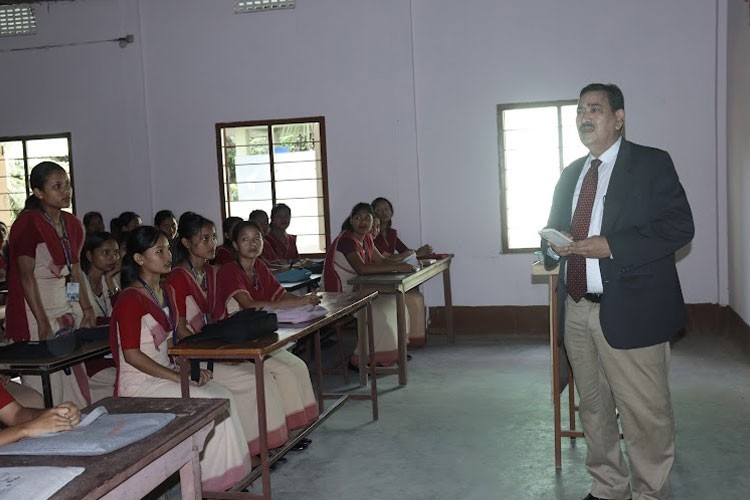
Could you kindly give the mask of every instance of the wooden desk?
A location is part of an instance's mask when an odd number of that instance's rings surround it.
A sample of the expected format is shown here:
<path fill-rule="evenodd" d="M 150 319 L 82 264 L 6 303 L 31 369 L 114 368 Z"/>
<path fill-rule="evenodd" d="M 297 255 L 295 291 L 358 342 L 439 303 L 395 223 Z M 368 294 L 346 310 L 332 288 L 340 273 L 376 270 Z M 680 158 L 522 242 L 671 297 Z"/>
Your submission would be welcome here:
<path fill-rule="evenodd" d="M 169 354 L 175 356 L 180 367 L 182 391 L 183 396 L 189 397 L 189 359 L 229 360 L 248 359 L 255 363 L 256 393 L 259 422 L 261 464 L 228 492 L 203 492 L 204 496 L 212 498 L 255 498 L 270 499 L 270 465 L 310 433 L 344 404 L 348 399 L 368 399 L 372 402 L 373 419 L 378 420 L 377 388 L 376 384 L 373 336 L 369 335 L 369 345 L 371 377 L 371 390 L 369 395 L 361 394 L 323 393 L 323 376 L 320 341 L 320 329 L 345 316 L 366 308 L 368 329 L 372 329 L 371 303 L 377 296 L 377 292 L 363 293 L 341 293 L 323 292 L 321 305 L 329 311 L 325 316 L 304 324 L 292 325 L 283 325 L 273 334 L 254 341 L 231 344 L 213 341 L 179 344 L 169 349 Z M 263 366 L 265 357 L 292 342 L 313 334 L 316 363 L 316 390 L 320 414 L 319 418 L 286 443 L 272 458 L 268 456 L 267 424 Z M 262 477 L 262 495 L 237 493 L 258 477 Z M 324 399 L 337 399 L 328 409 L 324 409 Z M 365 332 L 360 332 L 360 337 L 367 336 Z"/>
<path fill-rule="evenodd" d="M 83 410 L 87 412 L 98 406 L 105 406 L 109 413 L 169 412 L 178 415 L 175 419 L 157 433 L 124 448 L 104 455 L 85 457 L 63 456 L 26 456 L 12 455 L 0 456 L 0 467 L 45 466 L 73 466 L 86 468 L 84 472 L 57 492 L 52 498 L 56 500 L 123 499 L 140 499 L 177 471 L 180 472 L 182 499 L 201 499 L 201 480 L 198 454 L 203 448 L 206 437 L 214 425 L 214 419 L 228 408 L 228 401 L 224 399 L 201 399 L 189 400 L 174 398 L 107 398 Z"/>
<path fill-rule="evenodd" d="M 50 374 L 77 364 L 89 359 L 108 354 L 110 349 L 108 340 L 96 340 L 84 344 L 67 355 L 57 357 L 53 356 L 48 356 L 30 359 L 16 359 L 4 357 L 0 358 L 0 373 L 15 375 L 40 375 L 42 379 L 44 403 L 48 409 L 53 406 L 50 382 Z"/>
<path fill-rule="evenodd" d="M 400 274 L 395 273 L 357 276 L 347 282 L 356 290 L 365 292 L 374 291 L 385 294 L 396 294 L 397 302 L 398 362 L 399 385 L 407 385 L 407 343 L 405 293 L 417 287 L 434 276 L 442 273 L 444 294 L 446 326 L 444 329 L 433 329 L 432 333 L 447 333 L 450 344 L 455 343 L 455 337 L 453 321 L 453 311 L 450 276 L 450 266 L 453 256 L 452 254 L 440 260 L 413 273 Z M 365 352 L 365 340 L 360 336 L 359 352 Z M 391 373 L 397 370 L 390 368 L 379 368 L 378 373 Z M 360 382 L 363 386 L 365 382 L 365 372 L 360 368 Z"/>
<path fill-rule="evenodd" d="M 532 268 L 532 276 L 546 277 L 548 282 L 549 296 L 549 336 L 551 359 L 551 387 L 554 415 L 555 468 L 561 468 L 561 442 L 563 437 L 574 439 L 583 436 L 582 432 L 576 430 L 576 412 L 574 384 L 573 374 L 567 362 L 567 358 L 563 359 L 566 355 L 559 344 L 558 317 L 558 301 L 557 297 L 558 275 L 558 268 L 549 271 L 545 269 L 543 263 L 533 263 Z M 561 366 L 567 367 L 568 410 L 569 429 L 561 429 L 561 393 L 565 388 L 562 383 Z"/>
<path fill-rule="evenodd" d="M 289 292 L 293 292 L 298 290 L 305 289 L 308 293 L 319 286 L 320 279 L 322 278 L 322 274 L 313 274 L 307 279 L 302 281 L 283 283 L 280 284 Z"/>

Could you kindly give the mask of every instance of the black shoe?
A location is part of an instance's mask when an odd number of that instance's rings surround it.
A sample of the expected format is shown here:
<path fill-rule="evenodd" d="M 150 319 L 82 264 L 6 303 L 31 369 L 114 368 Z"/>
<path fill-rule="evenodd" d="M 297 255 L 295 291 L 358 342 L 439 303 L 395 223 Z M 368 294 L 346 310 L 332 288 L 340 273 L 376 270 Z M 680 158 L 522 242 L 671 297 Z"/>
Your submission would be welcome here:
<path fill-rule="evenodd" d="M 410 354 L 408 354 L 406 355 L 407 361 L 410 361 L 412 359 L 412 355 Z"/>
<path fill-rule="evenodd" d="M 311 439 L 306 438 L 302 438 L 299 442 L 308 446 L 312 443 Z"/>
<path fill-rule="evenodd" d="M 295 451 L 303 451 L 307 449 L 309 445 L 309 443 L 304 443 L 303 441 L 299 441 L 297 444 L 290 448 L 290 450 Z"/>

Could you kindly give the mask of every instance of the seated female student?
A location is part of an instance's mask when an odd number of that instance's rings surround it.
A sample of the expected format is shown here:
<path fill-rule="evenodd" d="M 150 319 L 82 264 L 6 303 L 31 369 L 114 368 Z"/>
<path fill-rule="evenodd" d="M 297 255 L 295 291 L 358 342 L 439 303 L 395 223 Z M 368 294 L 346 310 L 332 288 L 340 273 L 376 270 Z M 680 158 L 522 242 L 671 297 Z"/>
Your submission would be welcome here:
<path fill-rule="evenodd" d="M 38 164 L 32 169 L 29 180 L 33 193 L 27 200 L 25 207 L 12 226 L 9 238 L 9 251 L 8 296 L 6 308 L 6 337 L 12 341 L 29 340 L 35 341 L 51 339 L 56 333 L 68 332 L 80 326 L 87 327 L 94 325 L 94 312 L 85 288 L 79 262 L 84 233 L 82 222 L 62 209 L 69 208 L 72 194 L 68 174 L 60 165 L 47 161 Z M 82 407 L 91 402 L 87 376 L 82 364 L 74 366 L 67 374 L 63 370 L 50 374 L 53 403 L 58 404 L 64 401 L 72 401 Z M 22 376 L 22 382 L 41 393 L 42 387 L 40 376 Z M 77 300 L 81 304 L 78 315 L 72 304 Z"/>
<path fill-rule="evenodd" d="M 236 258 L 231 239 L 232 231 L 235 225 L 243 221 L 242 217 L 230 216 L 223 221 L 222 225 L 223 243 L 217 250 L 213 265 L 220 266 L 229 262 L 233 262 Z"/>
<path fill-rule="evenodd" d="M 86 234 L 88 234 L 106 231 L 102 215 L 98 212 L 94 211 L 90 211 L 85 214 L 83 218 L 83 222 Z"/>
<path fill-rule="evenodd" d="M 168 354 L 169 340 L 175 329 L 175 300 L 170 287 L 160 287 L 160 275 L 170 272 L 172 256 L 166 236 L 155 227 L 143 226 L 132 231 L 127 242 L 127 251 L 122 261 L 121 281 L 124 287 L 114 307 L 110 325 L 110 343 L 117 370 L 115 395 L 121 397 L 181 397 L 179 369 L 171 364 Z M 231 391 L 211 380 L 211 373 L 201 369 L 199 381 L 193 383 L 190 391 L 191 397 L 229 399 L 230 405 L 229 412 L 218 419 L 208 438 L 200 460 L 203 490 L 225 490 L 242 478 L 250 469 L 250 456 L 245 437 L 237 413 L 237 404 Z"/>
<path fill-rule="evenodd" d="M 206 262 L 214 258 L 216 247 L 216 230 L 213 222 L 193 212 L 187 212 L 180 217 L 178 237 L 173 243 L 173 267 L 165 282 L 174 290 L 177 322 L 176 332 L 179 339 L 198 334 L 210 320 L 217 289 L 216 268 Z M 233 392 L 237 405 L 237 409 L 252 456 L 260 454 L 260 446 L 254 366 L 250 362 L 234 363 L 214 362 L 213 367 L 213 379 Z M 271 449 L 281 446 L 288 440 L 288 434 L 281 399 L 276 383 L 270 375 L 264 378 L 265 385 L 268 443 Z"/>
<path fill-rule="evenodd" d="M 170 242 L 174 240 L 177 235 L 177 219 L 171 210 L 161 210 L 154 215 L 154 226 L 160 230 L 166 235 Z"/>
<path fill-rule="evenodd" d="M 389 254 L 404 253 L 408 251 L 408 247 L 399 238 L 396 230 L 392 228 L 392 217 L 394 212 L 393 207 L 390 201 L 382 197 L 377 197 L 371 204 L 376 215 L 381 221 L 381 231 L 379 236 L 373 241 L 381 254 Z M 419 247 L 415 252 L 418 258 L 432 253 L 432 247 L 426 244 Z"/>
<path fill-rule="evenodd" d="M 126 211 L 110 221 L 110 232 L 119 240 L 122 235 L 126 235 L 136 228 L 142 226 L 142 220 L 140 216 L 134 212 L 130 211 Z"/>
<path fill-rule="evenodd" d="M 0 428 L 0 446 L 16 442 L 24 438 L 38 436 L 44 434 L 71 430 L 80 420 L 80 412 L 77 406 L 69 401 L 49 409 L 31 409 L 20 404 L 0 385 L 0 423 L 6 428 Z"/>
<path fill-rule="evenodd" d="M 119 245 L 112 234 L 105 232 L 100 232 L 87 235 L 81 257 L 81 265 L 85 278 L 83 282 L 87 293 L 94 307 L 95 321 L 97 325 L 108 325 L 116 299 L 120 291 L 119 274 Z M 102 357 L 86 361 L 85 363 L 93 403 L 113 394 L 116 372 L 114 362 L 110 359 Z"/>
<path fill-rule="evenodd" d="M 256 209 L 249 214 L 248 220 L 256 223 L 260 228 L 264 238 L 266 238 L 270 230 L 268 214 L 264 210 Z M 274 250 L 270 245 L 264 245 L 262 253 L 260 257 L 266 265 L 273 265 L 279 259 Z"/>
<path fill-rule="evenodd" d="M 368 274 L 377 274 L 395 271 L 400 272 L 412 272 L 416 269 L 410 264 L 402 262 L 394 262 L 384 258 L 374 245 L 370 235 L 374 214 L 372 207 L 366 203 L 358 203 L 352 210 L 350 216 L 342 225 L 342 231 L 332 243 L 327 252 L 323 274 L 324 290 L 334 292 L 347 292 L 352 290 L 352 286 L 348 284 L 349 280 L 359 275 Z M 375 362 L 385 366 L 394 364 L 398 357 L 398 345 L 396 311 L 396 297 L 392 295 L 379 295 L 372 305 L 375 352 Z M 350 362 L 355 366 L 359 366 L 360 358 L 356 349 Z"/>
<path fill-rule="evenodd" d="M 373 236 L 375 247 L 385 256 L 405 256 L 410 252 L 416 253 L 417 257 L 431 254 L 433 250 L 430 245 L 423 245 L 415 251 L 409 249 L 399 238 L 396 230 L 392 228 L 393 207 L 389 200 L 379 196 L 371 204 L 376 215 L 376 220 L 379 219 L 381 227 L 379 234 Z M 410 321 L 409 330 L 409 345 L 413 347 L 419 347 L 426 344 L 426 328 L 424 298 L 419 290 L 415 289 L 406 295 L 406 306 L 409 312 Z"/>
<path fill-rule="evenodd" d="M 291 209 L 286 204 L 280 203 L 272 207 L 269 232 L 265 236 L 265 244 L 271 247 L 278 260 L 286 261 L 290 263 L 299 259 L 299 255 L 296 243 L 296 236 L 288 234 L 286 231 L 290 225 L 291 213 Z"/>
<path fill-rule="evenodd" d="M 240 310 L 270 306 L 276 308 L 291 307 L 308 304 L 318 304 L 321 300 L 314 294 L 299 296 L 286 292 L 267 267 L 259 258 L 263 250 L 263 236 L 259 227 L 252 221 L 243 221 L 235 226 L 232 235 L 233 244 L 238 256 L 237 260 L 221 267 L 217 275 L 218 289 L 214 317 L 219 320 Z M 272 354 L 264 363 L 276 380 L 285 408 L 287 427 L 291 430 L 302 428 L 318 418 L 318 409 L 307 366 L 303 361 L 285 349 L 281 349 Z"/>

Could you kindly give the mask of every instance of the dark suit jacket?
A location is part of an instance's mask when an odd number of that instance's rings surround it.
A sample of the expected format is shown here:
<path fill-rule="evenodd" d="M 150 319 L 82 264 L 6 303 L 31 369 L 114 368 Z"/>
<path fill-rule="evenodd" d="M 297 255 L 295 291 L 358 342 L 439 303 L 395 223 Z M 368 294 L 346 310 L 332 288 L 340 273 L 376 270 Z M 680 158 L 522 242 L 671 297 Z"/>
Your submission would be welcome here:
<path fill-rule="evenodd" d="M 675 252 L 693 239 L 694 228 L 691 210 L 669 154 L 664 151 L 631 143 L 623 139 L 618 153 L 605 198 L 601 235 L 606 237 L 613 257 L 599 259 L 604 293 L 601 300 L 600 321 L 605 337 L 612 347 L 621 349 L 643 347 L 668 341 L 686 322 L 686 312 L 675 264 Z M 570 231 L 574 190 L 586 159 L 582 157 L 563 170 L 555 190 L 548 226 L 563 231 Z M 560 284 L 558 289 L 560 332 L 564 332 L 564 307 L 567 291 L 564 281 L 566 258 L 560 258 Z M 545 265 L 549 270 L 558 264 L 545 252 Z"/>

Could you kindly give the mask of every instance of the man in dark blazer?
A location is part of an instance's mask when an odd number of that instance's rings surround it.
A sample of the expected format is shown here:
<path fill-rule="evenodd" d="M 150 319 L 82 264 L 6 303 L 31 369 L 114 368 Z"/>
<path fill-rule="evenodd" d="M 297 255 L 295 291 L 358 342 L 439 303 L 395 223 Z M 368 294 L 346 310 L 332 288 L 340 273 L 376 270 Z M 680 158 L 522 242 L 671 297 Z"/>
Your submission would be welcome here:
<path fill-rule="evenodd" d="M 686 312 L 675 264 L 675 252 L 692 241 L 694 230 L 691 210 L 668 152 L 631 143 L 622 138 L 625 114 L 623 94 L 615 84 L 589 84 L 580 93 L 576 123 L 582 143 L 589 149 L 590 154 L 573 162 L 562 173 L 555 190 L 548 226 L 572 236 L 573 243 L 558 246 L 542 243 L 547 269 L 560 265 L 560 283 L 558 290 L 560 329 L 579 393 L 579 413 L 587 444 L 586 466 L 593 479 L 593 487 L 585 500 L 632 498 L 640 500 L 661 500 L 669 497 L 669 474 L 674 460 L 674 427 L 668 381 L 669 341 L 686 322 Z M 630 462 L 630 474 L 621 453 L 616 409 L 619 413 Z"/>

